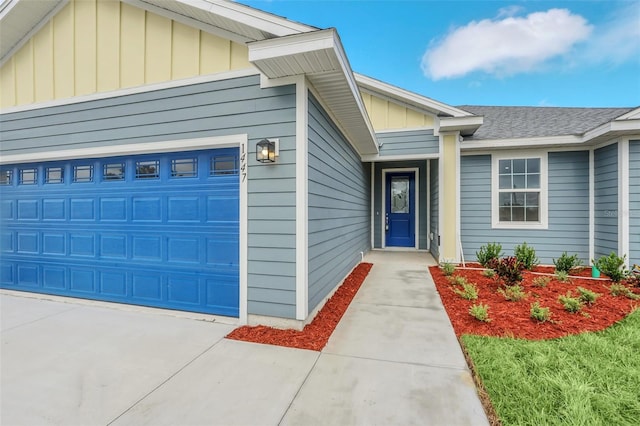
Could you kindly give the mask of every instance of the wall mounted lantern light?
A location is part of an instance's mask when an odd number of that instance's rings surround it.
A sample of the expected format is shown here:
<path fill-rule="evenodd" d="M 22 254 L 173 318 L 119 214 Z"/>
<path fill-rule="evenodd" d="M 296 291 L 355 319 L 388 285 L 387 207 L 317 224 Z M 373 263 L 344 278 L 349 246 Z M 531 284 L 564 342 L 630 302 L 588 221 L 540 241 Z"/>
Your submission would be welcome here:
<path fill-rule="evenodd" d="M 278 154 L 277 144 L 279 140 L 275 139 L 270 140 L 268 139 L 263 139 L 257 143 L 256 148 L 256 161 L 264 163 L 274 163 Z"/>

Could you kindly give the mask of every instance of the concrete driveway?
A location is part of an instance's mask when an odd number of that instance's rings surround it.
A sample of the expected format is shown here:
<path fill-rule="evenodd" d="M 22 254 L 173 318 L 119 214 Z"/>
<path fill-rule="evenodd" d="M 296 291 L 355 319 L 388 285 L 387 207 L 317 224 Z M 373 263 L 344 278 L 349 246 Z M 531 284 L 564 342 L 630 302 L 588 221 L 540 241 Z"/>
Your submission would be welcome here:
<path fill-rule="evenodd" d="M 10 293 L 0 294 L 1 330 L 0 424 L 5 425 L 317 425 L 391 425 L 486 425 L 487 421 L 453 331 L 425 266 L 431 259 L 423 254 L 372 252 L 367 259 L 375 266 L 322 353 L 233 341 L 223 338 L 235 326 L 216 322 L 175 317 L 170 312 L 127 308 L 74 301 L 54 301 Z"/>

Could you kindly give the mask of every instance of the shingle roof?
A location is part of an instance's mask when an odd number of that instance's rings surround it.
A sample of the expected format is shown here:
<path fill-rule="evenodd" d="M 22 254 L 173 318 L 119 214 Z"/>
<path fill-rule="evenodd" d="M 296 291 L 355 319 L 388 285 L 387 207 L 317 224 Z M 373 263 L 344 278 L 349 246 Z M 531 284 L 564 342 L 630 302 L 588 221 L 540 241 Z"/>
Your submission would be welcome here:
<path fill-rule="evenodd" d="M 466 105 L 456 107 L 476 115 L 484 116 L 484 123 L 470 139 L 476 140 L 491 139 L 523 138 L 555 136 L 580 135 L 612 120 L 632 110 L 634 108 L 577 108 L 555 107 L 527 107 L 495 106 L 476 106 Z"/>

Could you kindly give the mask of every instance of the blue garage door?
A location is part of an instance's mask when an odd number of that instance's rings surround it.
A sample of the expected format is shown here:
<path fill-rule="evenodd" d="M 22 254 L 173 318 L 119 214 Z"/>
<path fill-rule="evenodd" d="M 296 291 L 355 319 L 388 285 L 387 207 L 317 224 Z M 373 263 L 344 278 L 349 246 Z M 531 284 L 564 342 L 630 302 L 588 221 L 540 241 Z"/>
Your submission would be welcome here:
<path fill-rule="evenodd" d="M 239 203 L 238 148 L 224 148 L 215 150 L 4 166 L 0 171 L 1 211 L 0 284 L 3 288 L 231 316 L 238 316 L 239 294 Z"/>

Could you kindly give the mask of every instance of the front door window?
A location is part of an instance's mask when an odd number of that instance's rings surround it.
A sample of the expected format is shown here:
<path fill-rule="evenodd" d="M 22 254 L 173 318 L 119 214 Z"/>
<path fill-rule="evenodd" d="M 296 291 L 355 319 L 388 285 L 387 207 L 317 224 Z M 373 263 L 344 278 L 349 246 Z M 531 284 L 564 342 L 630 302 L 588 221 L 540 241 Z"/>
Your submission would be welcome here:
<path fill-rule="evenodd" d="M 391 213 L 409 213 L 409 179 L 406 177 L 392 177 L 391 182 L 391 194 L 392 198 Z"/>

